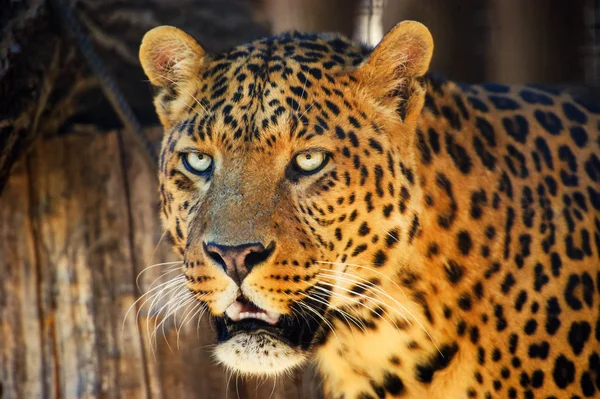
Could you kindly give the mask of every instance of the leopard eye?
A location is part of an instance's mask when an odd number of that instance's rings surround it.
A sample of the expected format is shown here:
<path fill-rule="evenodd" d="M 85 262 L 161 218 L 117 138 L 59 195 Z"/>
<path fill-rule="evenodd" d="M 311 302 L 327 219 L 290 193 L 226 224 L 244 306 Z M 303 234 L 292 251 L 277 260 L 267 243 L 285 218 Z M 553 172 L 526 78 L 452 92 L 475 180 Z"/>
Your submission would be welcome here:
<path fill-rule="evenodd" d="M 212 169 L 213 160 L 212 157 L 204 153 L 191 152 L 187 153 L 183 153 L 181 158 L 184 166 L 187 170 L 194 174 L 198 175 L 202 175 L 207 173 L 211 171 Z"/>
<path fill-rule="evenodd" d="M 294 157 L 294 163 L 297 169 L 301 172 L 307 174 L 312 174 L 317 172 L 323 168 L 328 160 L 328 154 L 322 151 L 307 151 L 299 154 Z"/>

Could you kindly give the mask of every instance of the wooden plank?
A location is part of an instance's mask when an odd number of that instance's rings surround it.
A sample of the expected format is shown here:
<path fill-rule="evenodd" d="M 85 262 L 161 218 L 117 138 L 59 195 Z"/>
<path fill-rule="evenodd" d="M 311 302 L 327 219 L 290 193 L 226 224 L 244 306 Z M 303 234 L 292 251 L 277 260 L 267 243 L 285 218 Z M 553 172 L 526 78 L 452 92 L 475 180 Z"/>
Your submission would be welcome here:
<path fill-rule="evenodd" d="M 43 380 L 43 365 L 41 353 L 41 343 L 42 329 L 38 304 L 38 276 L 30 220 L 29 179 L 24 162 L 20 162 L 15 167 L 4 192 L 0 199 L 0 277 L 0 341 L 0 398 L 33 398 L 48 397 L 46 387 Z"/>
<path fill-rule="evenodd" d="M 586 0 L 574 0 L 567 2 L 560 0 L 490 0 L 490 11 L 492 24 L 489 30 L 488 79 L 497 81 L 511 83 L 526 83 L 530 82 L 543 83 L 583 83 L 584 65 L 583 51 L 585 43 L 585 10 Z"/>
<path fill-rule="evenodd" d="M 89 397 L 146 397 L 145 374 L 142 347 L 134 323 L 126 323 L 122 335 L 121 322 L 126 310 L 133 299 L 133 271 L 130 256 L 129 229 L 124 184 L 116 134 L 99 135 L 95 129 L 82 129 L 71 135 L 38 143 L 29 159 L 32 180 L 33 218 L 41 281 L 41 310 L 46 320 L 54 321 L 49 333 L 44 336 L 44 357 L 53 359 L 56 369 L 56 391 L 60 397 L 70 398 Z"/>
<path fill-rule="evenodd" d="M 459 1 L 437 0 L 405 0 L 401 1 L 387 1 L 383 12 L 383 29 L 385 33 L 399 22 L 405 20 L 416 20 L 426 25 L 432 34 L 435 45 L 434 53 L 430 70 L 441 73 L 449 79 L 467 82 L 481 82 L 486 80 L 486 59 L 489 49 L 488 37 L 490 21 L 488 17 L 489 0 L 463 0 Z"/>

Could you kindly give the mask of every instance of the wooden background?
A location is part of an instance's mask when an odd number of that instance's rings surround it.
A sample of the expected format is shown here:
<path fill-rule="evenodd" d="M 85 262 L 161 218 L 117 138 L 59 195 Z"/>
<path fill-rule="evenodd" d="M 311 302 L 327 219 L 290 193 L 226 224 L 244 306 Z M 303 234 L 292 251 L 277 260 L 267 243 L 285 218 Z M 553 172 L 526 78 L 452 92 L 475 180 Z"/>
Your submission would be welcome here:
<path fill-rule="evenodd" d="M 152 327 L 161 315 L 147 314 L 147 307 L 133 306 L 133 313 L 124 318 L 128 309 L 169 267 L 159 265 L 139 274 L 149 265 L 179 260 L 160 239 L 163 232 L 158 217 L 155 173 L 126 133 L 97 124 L 72 123 L 65 127 L 44 132 L 27 153 L 20 154 L 0 199 L 0 398 L 11 398 L 238 398 L 311 399 L 320 397 L 318 376 L 312 367 L 276 381 L 241 380 L 211 363 L 212 330 L 203 320 L 199 330 L 194 319 L 178 331 L 179 326 L 171 317 L 155 341 L 148 339 L 147 321 Z M 474 82 L 488 80 L 509 82 L 538 81 L 553 83 L 598 84 L 598 74 L 593 12 L 595 1 L 529 0 L 455 0 L 388 0 L 383 24 L 386 30 L 401 19 L 418 19 L 430 26 L 437 44 L 433 67 L 452 78 Z M 337 30 L 352 34 L 353 8 L 344 0 L 267 0 L 253 3 L 256 18 L 268 22 L 275 32 L 292 28 L 315 30 Z M 147 134 L 157 140 L 161 129 L 148 127 Z"/>

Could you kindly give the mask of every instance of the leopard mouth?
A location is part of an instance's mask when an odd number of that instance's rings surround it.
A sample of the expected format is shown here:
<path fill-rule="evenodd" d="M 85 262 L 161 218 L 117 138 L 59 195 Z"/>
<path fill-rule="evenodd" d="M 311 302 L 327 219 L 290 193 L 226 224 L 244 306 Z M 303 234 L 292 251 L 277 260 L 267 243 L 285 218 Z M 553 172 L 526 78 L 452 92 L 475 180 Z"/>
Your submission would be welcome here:
<path fill-rule="evenodd" d="M 213 317 L 213 321 L 217 334 L 217 343 L 224 343 L 232 338 L 243 334 L 250 335 L 266 335 L 288 346 L 304 350 L 309 349 L 321 326 L 320 318 L 311 313 L 300 311 L 298 306 L 294 306 L 292 314 L 286 315 L 262 309 L 243 296 L 240 296 L 233 304 L 228 307 L 224 315 L 219 317 Z M 315 312 L 322 317 L 324 312 L 324 307 L 311 305 Z"/>

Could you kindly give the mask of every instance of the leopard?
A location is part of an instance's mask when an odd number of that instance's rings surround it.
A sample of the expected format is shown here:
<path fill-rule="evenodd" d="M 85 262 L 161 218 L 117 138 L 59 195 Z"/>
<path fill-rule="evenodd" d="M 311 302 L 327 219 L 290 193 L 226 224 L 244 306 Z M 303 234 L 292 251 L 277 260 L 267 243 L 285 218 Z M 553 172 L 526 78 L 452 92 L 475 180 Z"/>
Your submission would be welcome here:
<path fill-rule="evenodd" d="M 431 33 L 421 22 L 404 21 L 393 27 L 373 49 L 336 33 L 287 32 L 254 41 L 217 54 L 207 53 L 195 39 L 173 26 L 159 26 L 146 33 L 140 46 L 140 62 L 155 92 L 154 104 L 164 132 L 158 170 L 161 217 L 182 265 L 181 287 L 208 312 L 215 334 L 214 360 L 242 376 L 280 376 L 311 363 L 320 371 L 325 396 L 337 399 L 413 398 L 511 398 L 576 399 L 600 396 L 600 107 L 591 97 L 544 85 L 468 84 L 455 82 L 429 71 L 434 46 Z"/>

